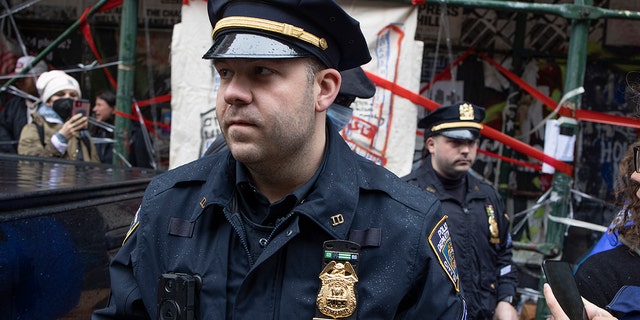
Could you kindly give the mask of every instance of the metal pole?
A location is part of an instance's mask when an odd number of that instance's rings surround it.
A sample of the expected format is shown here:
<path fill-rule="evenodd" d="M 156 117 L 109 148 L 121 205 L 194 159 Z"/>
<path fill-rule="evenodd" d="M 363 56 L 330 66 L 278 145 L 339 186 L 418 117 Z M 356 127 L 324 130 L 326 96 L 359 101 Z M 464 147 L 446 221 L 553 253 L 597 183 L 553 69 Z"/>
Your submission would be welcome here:
<path fill-rule="evenodd" d="M 516 16 L 516 28 L 514 34 L 514 39 L 512 51 L 513 57 L 513 72 L 518 75 L 522 75 L 522 70 L 523 58 L 521 53 L 525 43 L 526 23 L 526 13 L 518 13 Z M 517 99 L 521 96 L 517 93 L 519 89 L 515 84 L 511 83 L 510 94 L 507 100 L 506 114 L 502 113 L 504 118 L 502 129 L 503 133 L 513 137 L 516 133 L 515 126 L 509 126 L 508 123 L 517 121 L 516 117 Z M 509 172 L 513 170 L 513 166 L 507 162 L 498 161 L 499 167 L 497 180 L 498 182 L 498 191 L 505 201 L 508 197 L 508 188 Z M 501 155 L 508 158 L 512 157 L 513 151 L 511 148 L 507 148 L 501 144 L 500 151 Z M 515 112 L 507 112 L 511 109 Z"/>
<path fill-rule="evenodd" d="M 136 43 L 138 10 L 138 0 L 124 0 L 123 5 L 122 12 L 120 36 L 120 46 L 117 82 L 116 110 L 128 115 L 132 113 L 131 105 L 133 100 L 134 92 L 135 64 Z M 114 150 L 117 154 L 121 154 L 125 159 L 129 159 L 129 154 L 128 145 L 130 133 L 130 119 L 122 117 L 116 117 L 114 136 L 115 140 L 114 145 Z M 123 161 L 117 157 L 113 157 L 113 164 L 118 165 L 124 165 Z"/>
<path fill-rule="evenodd" d="M 513 11 L 518 11 L 532 13 L 552 14 L 569 19 L 578 19 L 576 20 L 588 19 L 593 20 L 605 18 L 638 20 L 640 17 L 640 12 L 625 10 L 619 10 L 596 7 L 595 8 L 589 0 L 589 4 L 579 3 L 552 4 L 540 3 L 529 3 L 521 1 L 485 0 L 429 0 L 429 3 L 445 3 L 449 5 L 456 6 Z M 389 0 L 395 2 L 413 3 L 416 0 Z"/>

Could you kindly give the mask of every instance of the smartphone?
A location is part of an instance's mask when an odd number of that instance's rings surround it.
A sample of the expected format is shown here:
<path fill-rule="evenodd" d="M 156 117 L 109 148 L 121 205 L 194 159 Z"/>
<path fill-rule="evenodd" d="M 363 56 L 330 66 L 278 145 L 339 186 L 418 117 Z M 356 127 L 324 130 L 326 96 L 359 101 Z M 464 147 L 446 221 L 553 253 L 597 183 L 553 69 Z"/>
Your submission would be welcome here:
<path fill-rule="evenodd" d="M 89 116 L 90 103 L 89 100 L 83 99 L 79 99 L 81 100 L 75 100 L 74 103 L 72 111 L 72 115 L 78 114 L 79 113 L 85 116 Z"/>
<path fill-rule="evenodd" d="M 580 294 L 570 265 L 568 262 L 553 260 L 544 260 L 542 266 L 547 281 L 552 289 L 553 293 L 563 310 L 571 320 L 588 320 L 582 299 Z"/>

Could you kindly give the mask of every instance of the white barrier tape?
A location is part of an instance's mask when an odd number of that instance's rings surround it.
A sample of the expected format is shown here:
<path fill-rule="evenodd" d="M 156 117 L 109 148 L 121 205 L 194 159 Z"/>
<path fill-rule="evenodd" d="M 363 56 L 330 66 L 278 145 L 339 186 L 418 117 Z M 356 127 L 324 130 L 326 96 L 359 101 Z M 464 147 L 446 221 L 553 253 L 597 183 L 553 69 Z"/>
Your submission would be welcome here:
<path fill-rule="evenodd" d="M 577 190 L 573 189 L 571 189 L 571 192 L 583 198 L 597 202 L 603 204 L 612 208 L 617 208 L 620 206 L 617 206 L 606 201 L 592 196 Z"/>
<path fill-rule="evenodd" d="M 572 226 L 578 227 L 595 231 L 602 232 L 606 232 L 608 228 L 607 227 L 592 223 L 574 219 L 568 218 L 559 217 L 551 215 L 547 215 L 549 220 L 567 225 Z"/>
<path fill-rule="evenodd" d="M 584 88 L 582 87 L 578 87 L 564 94 L 560 101 L 558 103 L 555 109 L 537 125 L 529 131 L 531 132 L 529 133 L 533 133 L 537 131 L 543 126 L 545 125 L 547 121 L 556 115 L 566 101 L 572 98 L 585 92 Z"/>
<path fill-rule="evenodd" d="M 539 208 L 547 204 L 548 202 L 549 201 L 545 201 L 545 202 L 536 204 L 531 207 L 517 213 L 513 215 L 514 217 L 515 218 L 523 215 L 527 215 L 527 216 L 531 213 L 536 211 Z"/>

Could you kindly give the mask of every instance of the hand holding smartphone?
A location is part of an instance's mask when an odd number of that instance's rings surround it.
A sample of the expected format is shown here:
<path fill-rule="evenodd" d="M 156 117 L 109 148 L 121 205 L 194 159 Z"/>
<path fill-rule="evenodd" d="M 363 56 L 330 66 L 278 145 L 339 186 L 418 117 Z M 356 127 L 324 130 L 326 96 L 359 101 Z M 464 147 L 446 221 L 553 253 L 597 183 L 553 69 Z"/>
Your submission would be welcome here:
<path fill-rule="evenodd" d="M 72 111 L 72 116 L 79 113 L 83 115 L 88 117 L 89 115 L 90 104 L 89 100 L 83 99 L 79 99 L 81 100 L 75 100 L 74 103 Z"/>
<path fill-rule="evenodd" d="M 588 320 L 588 319 L 581 296 L 578 290 L 572 270 L 568 262 L 553 260 L 544 260 L 542 265 L 545 276 L 553 292 L 553 293 L 563 310 L 571 320 Z"/>
<path fill-rule="evenodd" d="M 85 99 L 80 99 L 78 100 L 74 100 L 73 102 L 72 115 L 73 116 L 77 114 L 81 114 L 88 119 L 90 112 L 89 114 L 90 106 L 90 101 Z M 87 124 L 82 127 L 85 130 L 88 126 L 88 121 Z"/>

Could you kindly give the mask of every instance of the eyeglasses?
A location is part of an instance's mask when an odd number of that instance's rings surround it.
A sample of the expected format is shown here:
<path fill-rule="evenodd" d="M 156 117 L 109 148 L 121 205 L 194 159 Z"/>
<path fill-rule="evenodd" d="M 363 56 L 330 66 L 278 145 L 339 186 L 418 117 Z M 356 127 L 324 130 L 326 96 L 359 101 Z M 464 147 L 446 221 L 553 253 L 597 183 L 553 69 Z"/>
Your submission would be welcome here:
<path fill-rule="evenodd" d="M 636 146 L 633 148 L 634 154 L 634 166 L 635 172 L 640 173 L 640 146 Z"/>

